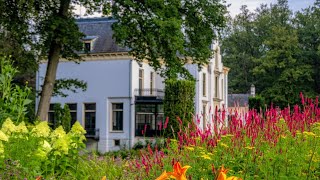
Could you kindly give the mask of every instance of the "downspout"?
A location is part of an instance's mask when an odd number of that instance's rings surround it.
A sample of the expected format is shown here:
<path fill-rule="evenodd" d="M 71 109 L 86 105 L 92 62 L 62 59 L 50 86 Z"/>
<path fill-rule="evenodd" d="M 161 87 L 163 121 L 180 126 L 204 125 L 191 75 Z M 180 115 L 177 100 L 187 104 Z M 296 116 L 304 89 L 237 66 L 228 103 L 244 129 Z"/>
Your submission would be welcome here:
<path fill-rule="evenodd" d="M 131 97 L 132 93 L 132 59 L 130 60 L 129 69 L 129 150 L 131 147 L 131 138 L 132 134 L 131 136 L 132 120 L 132 105 L 131 103 L 132 99 L 132 95 Z"/>
<path fill-rule="evenodd" d="M 36 115 L 36 111 L 38 107 L 39 102 L 39 98 L 40 98 L 38 94 L 37 93 L 38 92 L 40 91 L 40 65 L 38 65 L 38 69 L 36 73 L 36 95 L 35 98 L 36 96 L 35 110 L 34 114 Z"/>

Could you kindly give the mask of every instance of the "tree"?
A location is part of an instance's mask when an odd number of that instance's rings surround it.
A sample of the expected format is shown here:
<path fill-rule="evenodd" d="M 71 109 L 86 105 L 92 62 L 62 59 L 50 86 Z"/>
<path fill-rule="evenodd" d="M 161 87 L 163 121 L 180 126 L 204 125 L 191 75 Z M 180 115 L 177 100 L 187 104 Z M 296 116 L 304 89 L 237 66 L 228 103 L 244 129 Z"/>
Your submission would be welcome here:
<path fill-rule="evenodd" d="M 317 89 L 316 74 L 320 66 L 316 66 L 318 57 L 317 56 L 318 40 L 316 24 L 316 11 L 319 10 L 316 6 L 310 9 L 294 15 L 289 8 L 287 0 L 278 0 L 277 4 L 270 4 L 270 6 L 263 4 L 253 13 L 249 12 L 245 7 L 242 7 L 242 12 L 233 19 L 229 26 L 230 32 L 222 39 L 222 46 L 224 58 L 224 64 L 231 67 L 234 70 L 230 72 L 230 90 L 234 93 L 247 93 L 250 84 L 254 84 L 256 88 L 256 92 L 265 98 L 267 104 L 273 103 L 279 106 L 284 106 L 297 103 L 299 99 L 299 92 L 301 91 L 308 95 L 314 95 Z M 313 16 L 311 19 L 311 9 L 313 9 Z"/>
<path fill-rule="evenodd" d="M 200 0 L 189 2 L 190 1 L 183 2 L 179 0 L 168 1 L 158 0 L 139 1 L 133 0 L 120 0 L 113 3 L 113 15 L 118 21 L 114 24 L 115 36 L 118 42 L 132 49 L 131 54 L 135 56 L 137 60 L 145 59 L 150 60 L 150 64 L 156 68 L 160 68 L 160 60 L 164 60 L 164 64 L 169 67 L 165 73 L 168 77 L 177 77 L 178 73 L 191 77 L 187 70 L 180 67 L 190 58 L 200 65 L 207 63 L 211 53 L 209 46 L 214 38 L 214 30 L 217 30 L 224 25 L 225 20 L 223 16 L 226 11 L 226 7 L 220 3 L 220 0 Z M 79 58 L 75 52 L 82 50 L 82 44 L 80 40 L 83 35 L 79 30 L 75 22 L 76 15 L 72 12 L 75 5 L 81 5 L 86 8 L 88 13 L 98 12 L 102 11 L 108 14 L 108 8 L 110 5 L 108 1 L 100 0 L 34 0 L 27 1 L 19 0 L 0 0 L 0 7 L 1 17 L 1 32 L 12 32 L 13 35 L 19 35 L 15 39 L 24 47 L 30 48 L 36 52 L 37 60 L 47 59 L 48 64 L 37 112 L 37 116 L 43 120 L 45 119 L 54 87 L 58 63 L 60 58 L 72 59 Z"/>
<path fill-rule="evenodd" d="M 237 15 L 234 19 L 230 19 L 229 28 L 225 28 L 225 33 L 223 37 L 221 50 L 222 48 L 223 60 L 224 64 L 232 69 L 229 74 L 229 91 L 233 93 L 240 93 L 247 92 L 251 84 L 255 82 L 255 76 L 252 76 L 252 70 L 256 64 L 254 60 L 259 57 L 260 53 L 256 47 L 259 46 L 259 39 L 254 33 L 254 27 L 255 29 L 254 20 L 254 14 L 249 11 L 246 6 L 241 6 L 241 13 Z"/>
<path fill-rule="evenodd" d="M 186 63 L 191 61 L 200 66 L 208 63 L 208 59 L 212 56 L 212 51 L 209 46 L 216 37 L 217 31 L 225 25 L 226 20 L 224 16 L 226 12 L 226 7 L 221 0 L 196 0 L 190 1 L 172 0 L 168 1 L 162 0 L 148 0 L 144 1 L 136 0 L 119 0 L 114 3 L 112 7 L 112 14 L 117 20 L 113 25 L 114 35 L 116 42 L 131 49 L 130 53 L 137 61 L 148 60 L 149 64 L 157 70 L 161 70 L 161 74 L 165 77 L 175 79 L 180 76 L 190 79 L 193 78 L 183 66 Z"/>
<path fill-rule="evenodd" d="M 312 71 L 311 75 L 313 80 L 311 88 L 315 91 L 309 95 L 320 94 L 320 61 L 319 63 L 320 55 L 319 51 L 320 49 L 320 29 L 318 28 L 320 25 L 320 0 L 316 0 L 314 5 L 299 12 L 296 15 L 294 22 L 297 28 L 297 32 L 299 41 L 299 46 L 301 50 L 301 53 L 299 57 L 300 60 L 311 66 L 311 71 Z"/>
<path fill-rule="evenodd" d="M 81 39 L 83 35 L 79 30 L 75 22 L 75 15 L 72 11 L 76 5 L 81 5 L 87 9 L 88 13 L 98 11 L 101 6 L 106 2 L 102 0 L 32 0 L 28 1 L 18 0 L 1 0 L 0 3 L 1 21 L 1 31 L 4 36 L 9 38 L 8 34 L 12 36 L 15 41 L 15 44 L 21 44 L 20 49 L 32 51 L 38 56 L 34 59 L 39 60 L 47 59 L 48 64 L 37 112 L 37 116 L 42 120 L 44 120 L 48 111 L 51 96 L 53 92 L 56 76 L 57 67 L 60 58 L 72 59 L 79 58 L 75 52 L 82 50 L 82 46 Z"/>

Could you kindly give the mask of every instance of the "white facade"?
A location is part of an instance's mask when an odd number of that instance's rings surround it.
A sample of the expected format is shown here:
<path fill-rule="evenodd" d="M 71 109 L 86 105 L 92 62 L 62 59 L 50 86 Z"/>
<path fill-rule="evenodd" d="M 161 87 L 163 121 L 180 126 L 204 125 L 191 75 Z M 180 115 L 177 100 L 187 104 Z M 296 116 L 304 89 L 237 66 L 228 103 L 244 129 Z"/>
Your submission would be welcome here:
<path fill-rule="evenodd" d="M 103 153 L 109 151 L 118 150 L 122 147 L 132 147 L 141 136 L 136 128 L 142 124 L 137 123 L 136 116 L 147 119 L 153 122 L 153 126 L 157 119 L 163 119 L 163 114 L 156 112 L 158 116 L 150 118 L 152 114 L 135 112 L 139 103 L 136 96 L 158 96 L 164 89 L 164 79 L 157 74 L 146 62 L 139 63 L 135 61 L 129 56 L 127 52 L 116 52 L 112 53 L 93 53 L 83 56 L 84 61 L 82 61 L 78 64 L 74 62 L 61 60 L 58 66 L 57 75 L 57 79 L 67 78 L 74 78 L 87 82 L 87 89 L 85 92 L 79 91 L 78 93 L 64 92 L 69 95 L 66 97 L 51 97 L 51 103 L 71 104 L 76 104 L 76 119 L 86 128 L 91 127 L 99 131 L 94 131 L 95 137 L 98 137 L 98 151 Z M 228 77 L 228 71 L 230 70 L 222 65 L 219 47 L 214 48 L 216 53 L 208 65 L 200 69 L 195 64 L 187 64 L 186 67 L 196 80 L 195 113 L 200 127 L 202 128 L 211 123 L 209 119 L 210 114 L 214 113 L 215 105 L 220 111 L 223 107 L 227 107 Z M 39 90 L 44 79 L 47 64 L 45 62 L 40 65 L 37 75 L 37 90 Z M 85 109 L 89 105 L 95 104 L 95 109 Z M 140 92 L 139 89 L 146 90 Z M 202 117 L 204 112 L 206 117 Z M 151 89 L 157 91 L 149 91 Z M 152 78 L 151 72 L 154 77 Z"/>

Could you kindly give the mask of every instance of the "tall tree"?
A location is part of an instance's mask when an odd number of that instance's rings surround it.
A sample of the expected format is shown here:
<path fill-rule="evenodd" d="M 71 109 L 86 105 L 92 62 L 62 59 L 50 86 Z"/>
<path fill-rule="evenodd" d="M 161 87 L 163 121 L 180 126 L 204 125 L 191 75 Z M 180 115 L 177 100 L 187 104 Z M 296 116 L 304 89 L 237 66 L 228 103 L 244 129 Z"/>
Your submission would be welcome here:
<path fill-rule="evenodd" d="M 246 92 L 250 89 L 251 84 L 255 82 L 254 77 L 251 72 L 255 64 L 254 59 L 260 56 L 257 48 L 259 40 L 254 33 L 254 14 L 249 11 L 246 6 L 241 6 L 241 13 L 236 16 L 235 18 L 230 20 L 229 24 L 229 28 L 225 28 L 225 33 L 223 37 L 222 44 L 222 51 L 224 64 L 232 69 L 229 74 L 229 91 L 232 93 L 241 93 Z"/>
<path fill-rule="evenodd" d="M 162 69 L 162 75 L 166 77 L 176 79 L 179 75 L 191 79 L 193 78 L 183 66 L 187 62 L 191 60 L 200 66 L 208 63 L 208 59 L 212 56 L 212 51 L 209 47 L 216 36 L 216 32 L 225 25 L 225 19 L 226 7 L 221 0 L 195 0 L 191 1 L 171 0 L 147 0 L 143 1 L 137 0 L 118 0 L 113 4 L 112 11 L 114 16 L 118 21 L 113 24 L 114 36 L 118 43 L 131 49 L 130 53 L 139 61 L 146 60 L 157 70 Z M 163 64 L 166 68 L 161 68 Z"/>
<path fill-rule="evenodd" d="M 316 64 L 318 63 L 317 52 L 317 29 L 312 22 L 316 21 L 316 11 L 320 8 L 314 7 L 295 16 L 290 9 L 287 0 L 279 0 L 276 4 L 267 5 L 263 4 L 252 13 L 248 11 L 245 7 L 242 7 L 242 12 L 234 18 L 230 25 L 231 29 L 229 33 L 222 41 L 222 46 L 225 64 L 233 69 L 230 73 L 230 90 L 234 93 L 246 93 L 251 83 L 255 84 L 257 93 L 262 95 L 266 99 L 268 103 L 273 102 L 280 106 L 297 103 L 299 92 L 301 91 L 310 95 L 313 95 L 316 89 L 316 77 L 315 73 L 319 68 Z M 309 52 L 312 48 L 312 58 L 305 52 Z M 309 44 L 313 44 L 311 49 Z"/>
<path fill-rule="evenodd" d="M 304 62 L 311 66 L 312 70 L 312 76 L 313 82 L 310 84 L 313 84 L 312 89 L 314 89 L 316 94 L 320 94 L 320 52 L 319 54 L 320 46 L 320 38 L 319 40 L 320 34 L 320 0 L 316 0 L 314 5 L 301 11 L 297 13 L 294 22 L 297 29 L 299 41 L 299 48 L 301 49 L 301 53 L 299 59 Z"/>
<path fill-rule="evenodd" d="M 53 92 L 56 76 L 57 67 L 60 59 L 61 58 L 73 59 L 78 57 L 75 52 L 82 50 L 82 44 L 80 40 L 83 35 L 79 30 L 75 22 L 76 15 L 72 12 L 75 6 L 80 4 L 87 9 L 88 12 L 91 13 L 98 10 L 105 1 L 101 0 L 32 0 L 28 1 L 20 0 L 1 0 L 0 3 L 1 21 L 1 28 L 5 35 L 12 35 L 17 42 L 19 44 L 26 49 L 36 50 L 39 60 L 47 59 L 47 69 L 41 93 L 40 101 L 38 106 L 37 115 L 41 120 L 46 119 L 46 115 L 49 108 L 50 99 Z"/>

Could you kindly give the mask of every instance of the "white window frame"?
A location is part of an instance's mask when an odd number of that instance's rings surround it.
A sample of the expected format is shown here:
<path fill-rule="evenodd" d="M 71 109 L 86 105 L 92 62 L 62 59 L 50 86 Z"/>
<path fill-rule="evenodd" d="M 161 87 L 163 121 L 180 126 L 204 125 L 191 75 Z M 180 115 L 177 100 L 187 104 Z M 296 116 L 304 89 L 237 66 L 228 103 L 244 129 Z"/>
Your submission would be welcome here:
<path fill-rule="evenodd" d="M 206 73 L 203 73 L 202 77 L 203 79 L 202 80 L 202 84 L 203 92 L 202 93 L 203 97 L 206 97 L 207 95 L 207 84 Z"/>
<path fill-rule="evenodd" d="M 86 112 L 95 112 L 96 121 L 95 124 L 96 125 L 97 125 L 97 103 L 95 102 L 84 102 L 83 105 L 83 119 L 82 117 L 83 121 L 82 120 L 83 124 L 82 124 L 84 129 L 86 129 L 86 120 L 85 116 Z M 95 106 L 95 110 L 86 110 L 85 105 L 88 104 L 95 104 L 96 108 Z M 95 127 L 96 130 L 96 126 L 95 126 Z"/>
<path fill-rule="evenodd" d="M 123 133 L 124 131 L 124 109 L 125 103 L 123 102 L 110 102 L 110 117 L 109 115 L 110 119 L 110 132 L 115 132 L 118 133 L 116 132 L 120 133 L 118 132 Z M 114 110 L 116 111 L 121 111 L 122 113 L 122 130 L 113 130 L 113 115 L 114 109 L 113 108 L 113 104 L 122 104 L 122 108 L 121 110 L 119 109 Z"/>

